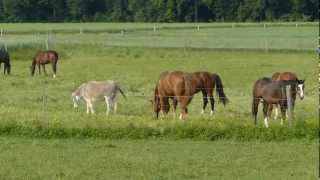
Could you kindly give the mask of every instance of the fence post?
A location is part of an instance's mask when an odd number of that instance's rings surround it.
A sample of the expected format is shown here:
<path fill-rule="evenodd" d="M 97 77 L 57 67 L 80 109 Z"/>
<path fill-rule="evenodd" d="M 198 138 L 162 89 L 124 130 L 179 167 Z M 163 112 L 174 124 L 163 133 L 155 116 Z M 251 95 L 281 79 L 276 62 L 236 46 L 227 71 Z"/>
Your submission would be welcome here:
<path fill-rule="evenodd" d="M 288 116 L 289 127 L 292 127 L 293 123 L 292 116 L 292 100 L 291 91 L 291 87 L 292 86 L 288 85 L 286 87 L 287 106 L 287 110 Z"/>
<path fill-rule="evenodd" d="M 154 34 L 156 31 L 156 24 L 154 24 L 153 28 Z"/>
<path fill-rule="evenodd" d="M 80 34 L 83 34 L 83 30 L 81 26 L 80 29 Z"/>
<path fill-rule="evenodd" d="M 3 28 L 1 28 L 0 36 L 2 37 L 3 35 Z"/>
<path fill-rule="evenodd" d="M 200 25 L 198 24 L 197 26 L 197 30 L 200 31 Z"/>
<path fill-rule="evenodd" d="M 49 32 L 48 32 L 46 40 L 46 50 L 49 50 Z"/>

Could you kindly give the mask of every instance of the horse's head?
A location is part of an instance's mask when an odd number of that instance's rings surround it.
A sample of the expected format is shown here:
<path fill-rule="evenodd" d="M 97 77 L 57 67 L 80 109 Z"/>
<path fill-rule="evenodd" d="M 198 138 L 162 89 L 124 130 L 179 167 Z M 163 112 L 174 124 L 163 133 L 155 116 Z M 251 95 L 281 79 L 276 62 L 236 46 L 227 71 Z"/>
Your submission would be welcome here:
<path fill-rule="evenodd" d="M 304 91 L 305 85 L 304 84 L 305 80 L 297 80 L 297 91 L 301 100 L 305 99 L 304 98 Z"/>

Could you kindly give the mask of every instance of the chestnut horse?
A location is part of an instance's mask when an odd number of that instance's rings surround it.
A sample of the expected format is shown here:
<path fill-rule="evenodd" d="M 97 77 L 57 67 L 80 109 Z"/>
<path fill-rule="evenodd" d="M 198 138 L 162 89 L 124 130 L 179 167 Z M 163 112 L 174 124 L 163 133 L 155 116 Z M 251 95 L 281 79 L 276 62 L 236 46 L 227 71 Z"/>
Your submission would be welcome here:
<path fill-rule="evenodd" d="M 10 57 L 8 51 L 2 48 L 0 50 L 0 66 L 1 68 L 1 64 L 4 63 L 4 74 L 8 74 L 9 75 L 11 71 Z"/>
<path fill-rule="evenodd" d="M 272 80 L 276 81 L 285 80 L 299 81 L 300 82 L 296 89 L 292 89 L 294 90 L 292 93 L 292 110 L 294 109 L 296 97 L 297 92 L 298 92 L 300 99 L 303 100 L 304 96 L 304 80 L 299 80 L 296 74 L 291 72 L 285 72 L 281 73 L 277 72 L 272 75 Z M 278 109 L 279 109 L 278 105 L 274 105 L 276 106 L 275 113 L 275 115 L 274 119 L 277 119 L 279 112 L 278 114 Z M 268 109 L 269 113 L 270 115 L 273 109 L 273 105 L 270 105 Z"/>
<path fill-rule="evenodd" d="M 215 89 L 219 97 L 219 101 L 223 103 L 223 105 L 227 105 L 228 100 L 224 92 L 222 81 L 219 75 L 217 74 L 206 72 L 193 72 L 192 75 L 193 82 L 192 85 L 193 85 L 195 89 L 195 93 L 197 93 L 201 91 L 203 96 L 203 106 L 201 114 L 202 113 L 203 114 L 205 110 L 208 103 L 208 99 L 210 100 L 211 106 L 211 110 L 210 115 L 213 115 L 214 109 L 214 105 L 215 101 L 213 95 L 213 90 Z"/>
<path fill-rule="evenodd" d="M 252 116 L 253 114 L 254 119 L 254 123 L 257 124 L 257 120 L 258 106 L 261 101 L 263 103 L 264 123 L 267 128 L 268 128 L 268 117 L 271 115 L 268 112 L 268 108 L 274 104 L 279 104 L 280 106 L 281 112 L 282 114 L 281 125 L 283 124 L 283 120 L 286 118 L 287 102 L 287 97 L 288 95 L 292 97 L 293 94 L 297 86 L 299 86 L 304 83 L 304 82 L 297 80 L 284 80 L 274 81 L 270 78 L 261 78 L 255 82 L 253 89 Z M 292 87 L 289 95 L 286 93 L 286 86 L 289 85 Z"/>
<path fill-rule="evenodd" d="M 169 99 L 173 100 L 175 104 L 173 105 L 175 109 L 177 103 L 179 103 L 181 108 L 180 119 L 184 119 L 188 111 L 187 107 L 191 101 L 193 97 L 195 90 L 191 83 L 192 83 L 192 79 L 191 74 L 179 71 L 172 72 L 164 72 L 160 74 L 160 77 L 156 85 L 154 92 L 154 100 L 153 105 L 156 116 L 158 118 L 160 112 L 164 113 L 168 113 L 170 108 Z"/>
<path fill-rule="evenodd" d="M 43 70 L 44 73 L 47 74 L 45 69 L 45 65 L 47 64 L 51 64 L 52 65 L 53 73 L 54 73 L 53 77 L 55 78 L 56 76 L 57 62 L 59 57 L 57 52 L 52 50 L 47 50 L 49 51 L 38 51 L 34 57 L 32 62 L 31 71 L 31 75 L 33 76 L 35 72 L 35 69 L 36 65 L 38 66 L 39 74 L 41 74 L 41 69 L 40 65 L 42 66 Z"/>

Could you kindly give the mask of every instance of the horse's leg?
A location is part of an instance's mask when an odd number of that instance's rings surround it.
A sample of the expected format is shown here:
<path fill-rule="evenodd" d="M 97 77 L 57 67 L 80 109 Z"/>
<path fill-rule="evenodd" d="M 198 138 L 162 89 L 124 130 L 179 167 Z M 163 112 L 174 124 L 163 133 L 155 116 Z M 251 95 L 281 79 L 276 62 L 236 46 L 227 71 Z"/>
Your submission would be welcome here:
<path fill-rule="evenodd" d="M 257 119 L 258 107 L 260 102 L 260 98 L 255 97 L 253 98 L 252 107 L 252 114 L 254 118 L 254 124 L 257 125 Z"/>
<path fill-rule="evenodd" d="M 272 112 L 273 108 L 273 106 L 274 105 L 270 104 L 268 106 L 268 117 L 271 117 Z"/>
<path fill-rule="evenodd" d="M 45 63 L 43 66 L 43 71 L 46 76 L 47 74 L 45 66 Z"/>
<path fill-rule="evenodd" d="M 57 64 L 58 63 L 54 62 L 52 64 L 53 73 L 54 73 L 53 77 L 56 78 L 56 70 Z"/>
<path fill-rule="evenodd" d="M 207 93 L 203 90 L 202 92 L 203 98 L 203 107 L 201 113 L 202 114 L 206 113 L 205 112 L 205 111 L 208 101 Z"/>
<path fill-rule="evenodd" d="M 181 110 L 179 118 L 182 120 L 184 120 L 188 112 L 188 111 L 187 107 L 191 99 L 190 97 L 184 96 L 185 97 L 180 97 L 180 106 Z"/>
<path fill-rule="evenodd" d="M 269 127 L 268 122 L 268 107 L 269 105 L 265 102 L 263 103 L 263 107 L 264 121 L 265 127 L 268 128 Z"/>
<path fill-rule="evenodd" d="M 164 103 L 165 101 L 163 96 L 161 96 L 160 98 L 159 96 L 160 109 L 160 113 L 159 111 L 160 115 L 160 119 L 162 119 L 164 116 L 165 107 L 163 107 L 167 105 Z"/>
<path fill-rule="evenodd" d="M 176 110 L 178 102 L 176 98 L 171 99 L 173 100 L 173 116 L 175 120 L 176 117 Z"/>
<path fill-rule="evenodd" d="M 214 109 L 215 100 L 214 99 L 213 94 L 214 93 L 210 92 L 208 93 L 211 105 L 211 110 L 210 115 L 213 115 Z"/>
<path fill-rule="evenodd" d="M 41 63 L 37 64 L 39 73 L 40 76 L 41 73 L 41 68 L 40 64 Z"/>
<path fill-rule="evenodd" d="M 282 115 L 280 123 L 282 126 L 284 122 L 284 119 L 286 119 L 286 111 L 287 107 L 286 102 L 281 102 L 280 105 L 281 113 Z"/>

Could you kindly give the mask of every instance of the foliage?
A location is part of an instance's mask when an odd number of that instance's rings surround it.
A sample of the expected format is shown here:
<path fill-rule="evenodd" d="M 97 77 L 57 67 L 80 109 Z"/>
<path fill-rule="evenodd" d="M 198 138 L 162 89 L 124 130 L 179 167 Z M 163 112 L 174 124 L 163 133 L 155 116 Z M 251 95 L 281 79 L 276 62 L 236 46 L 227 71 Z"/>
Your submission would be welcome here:
<path fill-rule="evenodd" d="M 0 20 L 7 22 L 21 22 L 40 21 L 44 22 L 51 21 L 86 21 L 112 21 L 159 22 L 186 22 L 201 21 L 205 22 L 212 21 L 275 21 L 279 20 L 292 21 L 314 21 L 318 19 L 318 0 L 223 0 L 129 0 L 59 0 L 26 0 L 22 1 L 18 0 L 0 0 Z"/>

